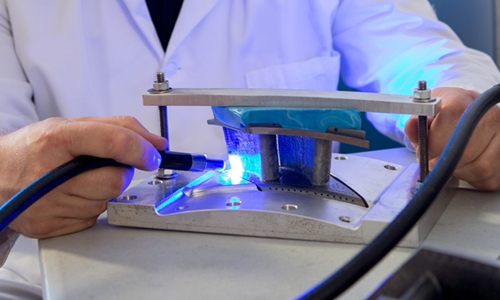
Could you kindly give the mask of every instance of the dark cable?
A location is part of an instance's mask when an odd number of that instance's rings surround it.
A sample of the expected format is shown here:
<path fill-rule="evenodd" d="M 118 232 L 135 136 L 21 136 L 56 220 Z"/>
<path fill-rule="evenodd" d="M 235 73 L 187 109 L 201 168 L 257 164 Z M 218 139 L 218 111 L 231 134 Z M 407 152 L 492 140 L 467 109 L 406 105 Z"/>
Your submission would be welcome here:
<path fill-rule="evenodd" d="M 64 164 L 44 175 L 16 194 L 0 207 L 0 232 L 4 229 L 19 215 L 36 201 L 56 187 L 73 177 L 85 171 L 105 166 L 126 166 L 123 164 L 119 163 L 112 159 L 101 158 L 90 156 L 80 156 Z"/>
<path fill-rule="evenodd" d="M 114 166 L 131 167 L 126 165 L 119 163 L 112 159 L 94 157 L 92 156 L 80 156 L 67 163 L 62 165 L 46 174 L 19 192 L 0 207 L 0 232 L 13 220 L 37 200 L 59 185 L 73 177 L 88 170 L 106 166 Z M 217 159 L 207 159 L 205 155 L 195 155 L 188 153 L 161 151 L 162 159 L 160 167 L 175 170 L 196 171 L 200 172 L 206 170 L 215 170 L 222 171 L 225 167 L 225 161 Z"/>
<path fill-rule="evenodd" d="M 500 102 L 500 85 L 495 85 L 477 97 L 468 107 L 460 119 L 448 143 L 434 168 L 410 202 L 390 224 L 362 250 L 346 264 L 315 287 L 301 295 L 298 299 L 332 299 L 338 296 L 346 290 L 374 266 L 407 234 L 429 207 L 452 175 L 477 124 L 484 114 L 494 105 Z"/>
<path fill-rule="evenodd" d="M 447 145 L 434 168 L 410 202 L 392 222 L 359 253 L 339 270 L 312 289 L 301 295 L 298 299 L 333 299 L 341 294 L 375 265 L 401 240 L 427 210 L 451 176 L 462 155 L 470 137 L 477 124 L 484 114 L 494 105 L 500 102 L 500 85 L 495 85 L 477 97 L 464 113 L 460 119 Z M 81 156 L 51 171 L 22 190 L 0 207 L 0 232 L 14 219 L 37 200 L 59 185 L 73 177 L 85 171 L 104 166 L 126 166 L 111 159 L 106 159 L 89 156 Z"/>

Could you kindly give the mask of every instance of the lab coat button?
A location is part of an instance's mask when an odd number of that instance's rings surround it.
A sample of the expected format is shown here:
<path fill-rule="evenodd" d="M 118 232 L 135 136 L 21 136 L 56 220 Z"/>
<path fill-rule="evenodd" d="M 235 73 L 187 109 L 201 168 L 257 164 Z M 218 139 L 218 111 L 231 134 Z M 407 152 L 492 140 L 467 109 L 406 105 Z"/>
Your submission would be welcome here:
<path fill-rule="evenodd" d="M 172 76 L 176 74 L 179 68 L 178 68 L 177 64 L 173 62 L 170 62 L 166 65 L 165 70 L 165 74 L 168 76 Z"/>

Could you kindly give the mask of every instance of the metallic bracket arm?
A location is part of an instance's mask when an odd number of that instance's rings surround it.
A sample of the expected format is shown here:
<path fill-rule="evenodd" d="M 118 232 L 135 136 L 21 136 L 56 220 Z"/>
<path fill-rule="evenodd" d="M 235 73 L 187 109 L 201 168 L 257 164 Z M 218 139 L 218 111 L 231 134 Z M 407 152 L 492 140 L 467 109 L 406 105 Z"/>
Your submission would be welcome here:
<path fill-rule="evenodd" d="M 354 109 L 365 112 L 373 112 L 435 116 L 439 111 L 438 104 L 441 99 L 428 103 L 419 103 L 410 101 L 411 96 L 358 92 L 294 90 L 286 90 L 274 89 L 270 90 L 260 89 L 173 89 L 168 93 L 159 94 L 147 93 L 143 95 L 143 105 L 148 106 L 233 106 L 256 107 L 313 108 L 337 108 Z"/>

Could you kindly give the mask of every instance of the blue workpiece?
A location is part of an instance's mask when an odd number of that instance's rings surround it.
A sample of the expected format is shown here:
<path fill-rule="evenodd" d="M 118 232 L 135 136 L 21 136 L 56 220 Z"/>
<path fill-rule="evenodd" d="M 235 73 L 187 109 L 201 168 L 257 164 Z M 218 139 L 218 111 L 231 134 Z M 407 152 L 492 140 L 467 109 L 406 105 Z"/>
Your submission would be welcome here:
<path fill-rule="evenodd" d="M 352 129 L 360 129 L 361 125 L 361 117 L 359 111 L 352 109 L 319 109 L 313 108 L 309 109 L 297 108 L 252 107 L 219 107 L 212 107 L 213 112 L 216 119 L 232 127 L 241 129 L 249 125 L 268 124 L 279 125 L 284 128 L 318 131 L 319 132 L 326 132 L 328 127 L 332 127 Z"/>

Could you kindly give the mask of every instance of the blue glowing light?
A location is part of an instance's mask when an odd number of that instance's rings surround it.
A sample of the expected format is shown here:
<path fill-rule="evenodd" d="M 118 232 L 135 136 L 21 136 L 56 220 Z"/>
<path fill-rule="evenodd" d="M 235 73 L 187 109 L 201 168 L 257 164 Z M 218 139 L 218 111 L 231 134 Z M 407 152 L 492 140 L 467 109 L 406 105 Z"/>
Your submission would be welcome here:
<path fill-rule="evenodd" d="M 412 115 L 399 115 L 399 116 L 397 120 L 396 126 L 399 128 L 404 129 L 406 123 L 411 116 Z"/>
<path fill-rule="evenodd" d="M 208 172 L 189 183 L 185 186 L 179 189 L 169 196 L 160 201 L 155 204 L 155 210 L 157 214 L 163 209 L 183 196 L 186 189 L 190 189 L 194 187 L 211 178 L 219 172 L 213 171 L 208 171 Z"/>
<path fill-rule="evenodd" d="M 243 184 L 247 182 L 244 178 L 246 173 L 253 173 L 260 177 L 261 167 L 260 156 L 259 152 L 255 154 L 242 154 L 236 155 L 232 154 L 228 155 L 229 161 L 230 169 L 226 170 L 218 179 L 219 183 L 223 185 L 234 185 Z"/>

